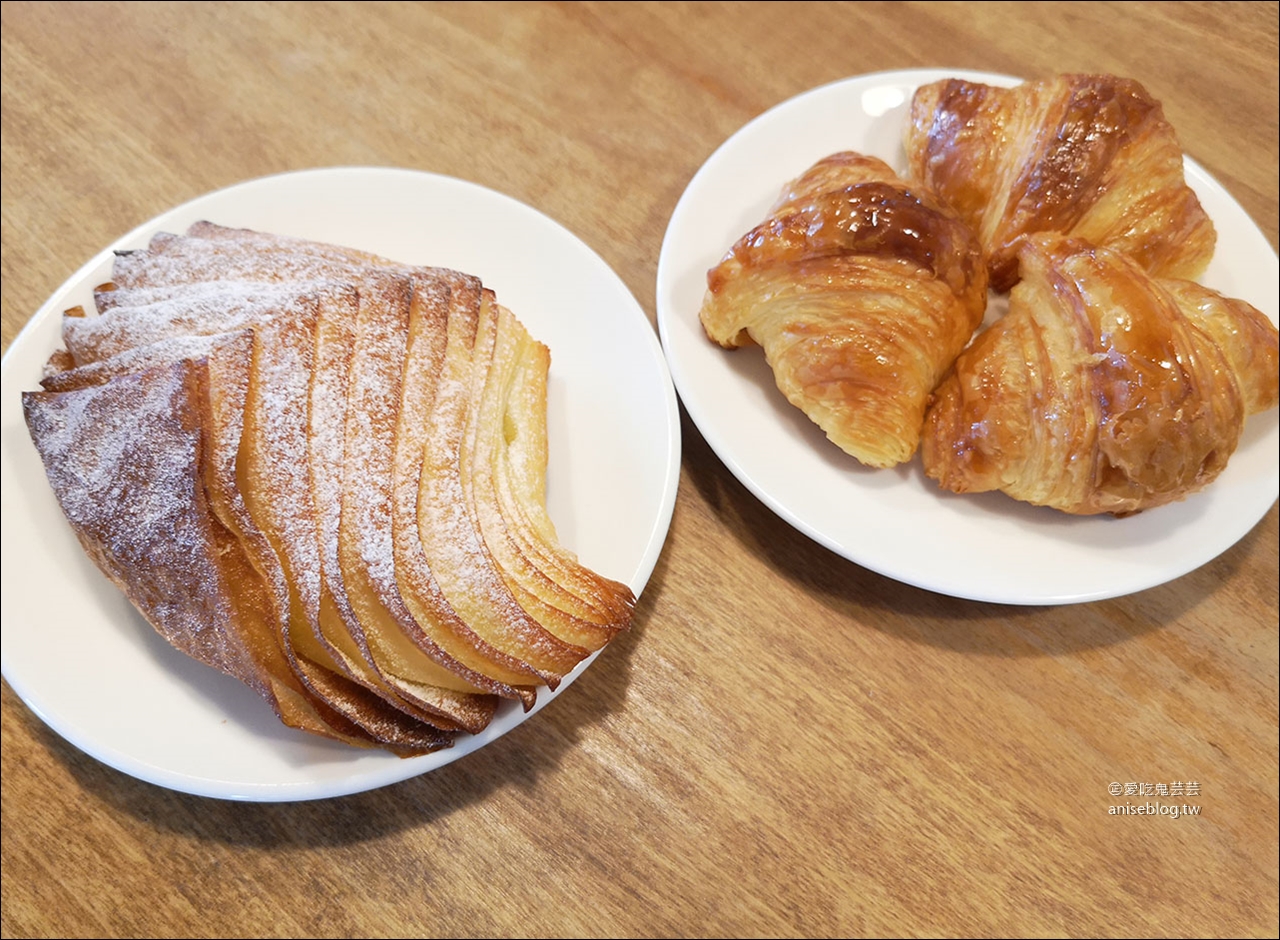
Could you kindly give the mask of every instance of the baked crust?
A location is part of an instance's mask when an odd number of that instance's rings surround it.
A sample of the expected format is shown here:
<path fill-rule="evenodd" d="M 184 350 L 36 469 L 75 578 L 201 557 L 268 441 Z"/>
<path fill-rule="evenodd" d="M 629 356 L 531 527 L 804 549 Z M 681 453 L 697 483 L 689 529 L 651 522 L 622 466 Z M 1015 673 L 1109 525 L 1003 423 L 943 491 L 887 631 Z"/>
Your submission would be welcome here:
<path fill-rule="evenodd" d="M 1248 303 L 1228 300 L 1193 283 L 1151 278 L 1136 261 L 1121 253 L 1055 234 L 1024 238 L 1019 258 L 1023 277 L 1011 294 L 1009 312 L 977 337 L 936 392 L 926 419 L 921 452 L 926 474 L 948 490 L 961 493 L 1000 490 L 1017 499 L 1075 514 L 1128 514 L 1182 499 L 1215 480 L 1236 448 L 1246 415 L 1275 405 L 1278 363 L 1276 327 Z"/>
<path fill-rule="evenodd" d="M 96 316 L 69 310 L 62 330 L 67 347 L 50 358 L 41 391 L 24 397 L 29 426 L 60 502 L 90 555 L 173 644 L 251 685 L 289 725 L 356 744 L 380 746 L 406 756 L 448 746 L 457 732 L 483 730 L 502 696 L 533 706 L 539 686 L 551 686 L 628 624 L 635 600 L 627 586 L 587 571 L 558 543 L 543 506 L 547 353 L 475 278 L 442 269 L 411 267 L 339 247 L 198 222 L 183 236 L 159 233 L 145 249 L 117 256 L 112 281 L 95 290 Z M 107 499 L 86 516 L 87 482 L 65 469 L 75 450 L 136 455 L 146 450 L 168 470 L 142 477 L 123 458 L 103 461 L 93 481 L 162 499 L 189 530 L 197 563 L 189 571 L 165 552 L 163 533 L 117 524 L 127 510 Z M 136 399 L 163 417 L 151 428 L 82 422 L 70 433 L 56 417 L 88 403 L 106 411 Z M 424 494 L 450 497 L 447 523 L 423 508 Z M 176 585 L 185 598 L 170 612 L 166 595 Z"/>
<path fill-rule="evenodd" d="M 880 160 L 852 153 L 837 153 L 820 161 L 786 187 L 765 221 L 743 236 L 712 271 L 699 317 L 709 338 L 728 349 L 753 342 L 761 345 L 781 393 L 815 422 L 836 445 L 870 467 L 889 467 L 908 460 L 915 453 L 927 397 L 982 320 L 987 298 L 987 276 L 978 244 L 964 224 L 920 187 L 908 185 Z"/>
<path fill-rule="evenodd" d="M 1155 276 L 1193 279 L 1201 274 L 1212 256 L 1215 242 L 1214 227 L 1184 177 L 1183 152 L 1159 102 L 1135 81 L 1108 75 L 1070 74 L 1006 89 L 953 78 L 922 86 L 915 93 L 905 134 L 909 177 L 931 188 L 974 229 L 988 257 L 992 289 L 1006 292 L 1018 279 L 1017 254 L 1021 238 L 1035 232 L 1056 232 L 1124 252 Z"/>

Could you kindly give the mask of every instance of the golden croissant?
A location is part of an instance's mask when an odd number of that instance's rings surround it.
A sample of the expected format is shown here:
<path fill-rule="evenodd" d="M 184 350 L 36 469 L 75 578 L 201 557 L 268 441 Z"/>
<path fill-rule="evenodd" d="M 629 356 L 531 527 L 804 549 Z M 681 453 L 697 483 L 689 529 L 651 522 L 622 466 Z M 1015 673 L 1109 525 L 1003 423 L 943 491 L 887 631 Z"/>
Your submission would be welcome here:
<path fill-rule="evenodd" d="M 1203 272 L 1214 252 L 1215 228 L 1184 178 L 1183 153 L 1159 103 L 1136 81 L 1105 75 L 1067 75 L 1006 89 L 953 78 L 920 87 L 914 95 L 905 135 L 909 177 L 928 186 L 975 230 L 988 256 L 991 287 L 1006 292 L 1018 278 L 1017 254 L 1020 240 L 1032 232 L 1056 232 L 1128 253 L 1153 276 L 1193 279 Z"/>
<path fill-rule="evenodd" d="M 1025 238 L 1018 256 L 1023 278 L 1011 292 L 1009 313 L 978 335 L 937 390 L 925 421 L 921 450 L 925 473 L 947 490 L 964 493 L 1000 490 L 1019 500 L 1076 514 L 1127 514 L 1179 500 L 1207 485 L 1222 471 L 1238 443 L 1246 416 L 1277 406 L 1280 358 L 1276 327 L 1254 307 L 1188 281 L 1151 278 L 1137 262 L 1120 252 L 1056 235 L 1038 235 Z"/>
<path fill-rule="evenodd" d="M 539 686 L 555 687 L 569 671 L 628 624 L 634 600 L 630 588 L 586 569 L 559 543 L 545 508 L 547 350 L 473 277 L 442 269 L 403 266 L 350 249 L 197 222 L 185 236 L 158 234 L 145 250 L 118 255 L 110 282 L 95 293 L 96 316 L 71 310 L 62 323 L 65 348 L 51 357 L 41 391 L 23 395 L 28 426 L 60 503 L 85 549 L 164 637 L 180 649 L 248 683 L 291 726 L 351 743 L 413 755 L 449 745 L 458 731 L 479 732 L 492 719 L 499 697 L 532 706 Z"/>
<path fill-rule="evenodd" d="M 928 395 L 982 320 L 987 296 L 987 278 L 978 244 L 964 224 L 923 189 L 906 185 L 882 160 L 852 153 L 837 153 L 820 161 L 786 187 L 765 220 L 741 238 L 710 273 L 700 318 L 708 338 L 730 349 L 753 341 L 761 346 L 780 390 L 846 452 L 871 467 L 893 467 L 914 455 Z"/>

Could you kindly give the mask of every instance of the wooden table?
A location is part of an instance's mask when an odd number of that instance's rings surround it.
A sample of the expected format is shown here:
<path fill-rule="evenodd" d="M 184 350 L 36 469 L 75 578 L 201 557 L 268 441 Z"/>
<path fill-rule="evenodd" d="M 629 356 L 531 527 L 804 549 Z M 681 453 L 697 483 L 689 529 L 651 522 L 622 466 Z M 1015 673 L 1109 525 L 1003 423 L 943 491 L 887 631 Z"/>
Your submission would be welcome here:
<path fill-rule="evenodd" d="M 360 795 L 305 803 L 247 804 L 187 796 L 134 780 L 87 757 L 45 727 L 6 684 L 3 693 L 3 936 L 710 936 L 981 935 L 1274 935 L 1277 929 L 1277 508 L 1218 559 L 1171 583 L 1118 599 L 1065 607 L 1013 607 L 951 599 L 893 582 L 828 552 L 789 527 L 746 491 L 686 418 L 679 494 L 668 540 L 630 631 L 551 707 L 493 745 L 426 776 Z M 1187 148 L 1277 244 L 1277 7 L 1275 3 L 313 4 L 4 4 L 3 8 L 3 336 L 5 347 L 58 285 L 104 246 L 169 207 L 239 180 L 310 166 L 366 164 L 428 169 L 506 192 L 566 225 L 599 252 L 654 318 L 656 264 L 667 220 L 690 177 L 721 142 L 752 117 L 802 91 L 856 73 L 936 65 L 1038 77 L 1065 70 L 1132 75 L 1158 95 Z M 1199 817 L 1109 817 L 1110 782 L 1183 782 Z"/>

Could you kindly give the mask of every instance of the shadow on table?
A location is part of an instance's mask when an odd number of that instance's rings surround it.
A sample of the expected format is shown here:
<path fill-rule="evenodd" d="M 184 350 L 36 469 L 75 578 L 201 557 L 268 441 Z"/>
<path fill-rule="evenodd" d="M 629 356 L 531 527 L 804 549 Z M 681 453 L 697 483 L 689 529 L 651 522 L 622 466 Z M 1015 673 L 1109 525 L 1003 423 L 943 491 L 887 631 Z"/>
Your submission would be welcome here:
<path fill-rule="evenodd" d="M 622 708 L 630 680 L 632 654 L 644 631 L 666 573 L 665 560 L 661 557 L 639 602 L 631 630 L 615 639 L 592 667 L 583 672 L 571 686 L 527 722 L 463 758 L 425 774 L 379 789 L 331 799 L 277 803 L 226 801 L 176 792 L 131 777 L 86 755 L 43 723 L 14 697 L 13 719 L 25 723 L 28 730 L 77 780 L 83 790 L 123 813 L 168 831 L 218 843 L 249 848 L 322 848 L 354 845 L 443 820 L 457 810 L 483 800 L 499 790 L 528 790 L 577 746 L 583 730 Z"/>
<path fill-rule="evenodd" d="M 1122 597 L 1075 605 L 1025 606 L 973 601 L 946 596 L 892 580 L 847 560 L 806 537 L 758 500 L 723 464 L 686 414 L 682 412 L 684 470 L 708 507 L 749 552 L 832 611 L 849 620 L 915 642 L 959 652 L 999 656 L 1048 656 L 1121 643 L 1175 620 L 1229 580 L 1261 535 L 1262 525 L 1256 526 L 1239 543 L 1216 559 L 1172 582 Z"/>

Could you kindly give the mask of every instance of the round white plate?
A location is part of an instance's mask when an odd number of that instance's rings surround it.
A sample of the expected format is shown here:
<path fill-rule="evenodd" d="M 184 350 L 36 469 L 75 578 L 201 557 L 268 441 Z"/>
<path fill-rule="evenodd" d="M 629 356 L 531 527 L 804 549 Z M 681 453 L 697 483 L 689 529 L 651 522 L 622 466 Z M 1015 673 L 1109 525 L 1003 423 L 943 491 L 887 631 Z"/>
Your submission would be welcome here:
<path fill-rule="evenodd" d="M 466 182 L 413 171 L 372 168 L 336 168 L 293 173 L 252 181 L 200 197 L 142 226 L 84 265 L 35 315 L 3 358 L 3 676 L 47 724 L 78 747 L 121 771 L 174 790 L 229 799 L 281 801 L 344 795 L 392 783 L 442 766 L 493 741 L 525 720 L 556 696 L 543 690 L 532 713 L 505 702 L 489 728 L 478 736 L 463 736 L 448 750 L 410 760 L 336 744 L 284 727 L 248 688 L 178 653 L 159 637 L 87 559 L 62 516 L 22 418 L 20 392 L 37 388 L 44 360 L 59 344 L 60 311 L 77 304 L 92 305 L 91 287 L 108 279 L 113 250 L 142 247 L 156 231 L 181 232 L 196 219 L 315 239 L 371 251 L 405 263 L 446 266 L 478 276 L 550 351 L 548 506 L 562 541 L 588 565 L 642 593 L 667 535 L 677 489 L 680 448 L 677 402 L 657 338 L 636 300 L 603 260 L 562 226 L 511 198 Z"/>
<path fill-rule="evenodd" d="M 849 149 L 881 157 L 901 172 L 906 168 L 901 139 L 911 96 L 917 86 L 951 76 L 1008 86 L 1020 80 L 1006 76 L 961 71 L 913 70 L 861 76 L 821 87 L 787 101 L 751 121 L 712 154 L 687 187 L 670 220 L 660 256 L 656 301 L 660 334 L 680 398 L 703 436 L 736 477 L 772 510 L 806 535 L 850 560 L 899 581 L 961 598 L 1027 605 L 1079 602 L 1121 595 L 1164 583 L 1208 562 L 1247 533 L 1277 500 L 1278 487 L 1277 411 L 1252 417 L 1226 471 L 1208 488 L 1186 501 L 1126 518 L 1076 517 L 1019 503 L 999 493 L 964 496 L 943 493 L 923 475 L 918 459 L 893 470 L 867 470 L 830 443 L 819 429 L 781 396 L 759 348 L 725 351 L 705 338 L 698 317 L 708 272 L 739 237 L 760 222 L 785 183 L 827 154 Z M 1230 194 L 1189 159 L 1186 176 L 1219 230 L 1216 255 L 1202 282 L 1226 294 L 1248 300 L 1275 321 L 1280 267 L 1270 244 Z"/>

